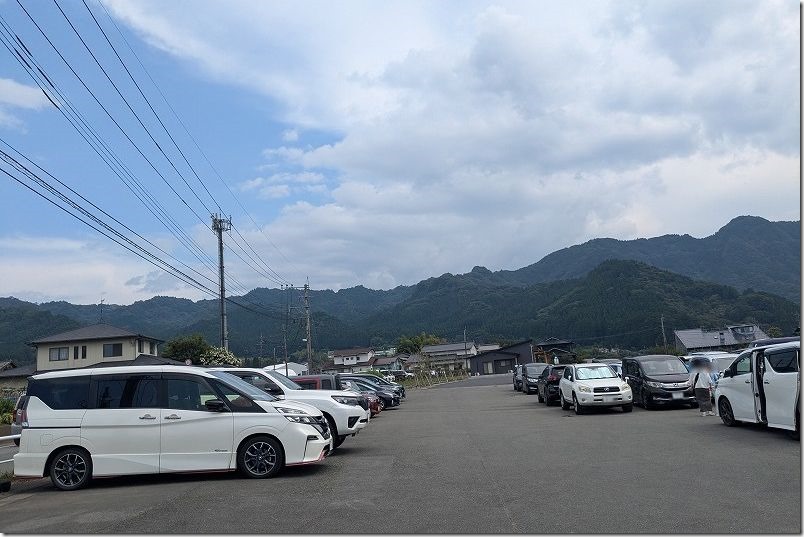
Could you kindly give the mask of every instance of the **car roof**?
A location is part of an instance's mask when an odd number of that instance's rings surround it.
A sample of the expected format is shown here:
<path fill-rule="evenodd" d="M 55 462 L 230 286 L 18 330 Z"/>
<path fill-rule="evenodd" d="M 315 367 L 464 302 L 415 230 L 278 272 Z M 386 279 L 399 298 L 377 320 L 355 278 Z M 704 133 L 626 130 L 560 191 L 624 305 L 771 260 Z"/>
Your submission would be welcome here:
<path fill-rule="evenodd" d="M 798 341 L 794 341 L 777 344 L 771 345 L 763 349 L 766 351 L 772 351 L 789 349 L 794 348 L 800 348 L 800 340 Z"/>
<path fill-rule="evenodd" d="M 657 354 L 653 355 L 643 355 L 629 358 L 638 361 L 654 361 L 662 359 L 666 360 L 669 359 L 681 359 L 677 356 L 673 355 L 664 355 Z"/>
<path fill-rule="evenodd" d="M 77 376 L 90 376 L 123 374 L 138 373 L 142 374 L 149 373 L 184 373 L 195 374 L 207 377 L 213 377 L 209 371 L 203 368 L 190 366 L 157 365 L 159 366 L 126 366 L 102 368 L 85 368 L 60 371 L 51 371 L 34 375 L 30 377 L 37 380 L 44 379 L 73 377 Z"/>
<path fill-rule="evenodd" d="M 571 364 L 577 367 L 581 367 L 585 368 L 592 367 L 608 367 L 609 364 L 596 362 L 594 363 L 581 363 Z"/>

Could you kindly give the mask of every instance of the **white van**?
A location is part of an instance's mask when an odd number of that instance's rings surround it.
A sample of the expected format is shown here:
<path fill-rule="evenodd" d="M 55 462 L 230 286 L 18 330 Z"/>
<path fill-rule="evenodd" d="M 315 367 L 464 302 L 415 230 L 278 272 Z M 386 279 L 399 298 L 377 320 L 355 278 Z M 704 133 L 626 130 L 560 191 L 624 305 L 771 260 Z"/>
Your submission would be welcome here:
<path fill-rule="evenodd" d="M 130 366 L 45 373 L 29 378 L 19 452 L 14 457 L 14 473 L 20 477 L 50 477 L 57 489 L 72 490 L 85 486 L 92 477 L 136 474 L 238 469 L 249 478 L 273 477 L 283 466 L 313 463 L 321 460 L 331 451 L 332 441 L 326 420 L 318 409 L 301 403 L 280 401 L 227 373 L 182 366 Z"/>
<path fill-rule="evenodd" d="M 226 367 L 212 369 L 219 371 L 225 371 L 274 396 L 284 400 L 305 403 L 318 408 L 323 414 L 328 423 L 333 439 L 333 446 L 338 448 L 349 435 L 353 436 L 366 426 L 370 418 L 370 412 L 359 405 L 360 395 L 351 391 L 333 390 L 306 390 L 279 372 L 253 368 Z"/>
<path fill-rule="evenodd" d="M 718 414 L 725 425 L 732 426 L 740 422 L 763 423 L 771 427 L 794 431 L 797 437 L 800 427 L 799 403 L 800 399 L 800 341 L 776 345 L 746 349 L 723 373 L 715 390 L 715 404 Z"/>

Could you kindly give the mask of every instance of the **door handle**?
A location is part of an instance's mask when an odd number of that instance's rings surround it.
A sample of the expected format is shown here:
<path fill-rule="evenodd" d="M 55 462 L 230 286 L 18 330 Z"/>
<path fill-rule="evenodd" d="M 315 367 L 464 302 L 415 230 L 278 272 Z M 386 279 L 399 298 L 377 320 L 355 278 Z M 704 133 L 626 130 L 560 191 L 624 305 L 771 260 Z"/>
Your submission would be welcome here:
<path fill-rule="evenodd" d="M 152 420 L 156 419 L 156 417 L 149 414 L 145 414 L 145 415 L 139 417 L 140 420 Z"/>
<path fill-rule="evenodd" d="M 751 382 L 751 380 L 746 380 L 744 381 L 746 384 L 750 384 Z"/>
<path fill-rule="evenodd" d="M 767 379 L 766 381 L 765 379 L 764 384 L 770 384 L 770 383 Z"/>
<path fill-rule="evenodd" d="M 175 414 L 170 414 L 172 415 L 165 416 L 164 420 L 165 419 L 172 420 L 176 420 L 181 419 L 181 417 Z"/>

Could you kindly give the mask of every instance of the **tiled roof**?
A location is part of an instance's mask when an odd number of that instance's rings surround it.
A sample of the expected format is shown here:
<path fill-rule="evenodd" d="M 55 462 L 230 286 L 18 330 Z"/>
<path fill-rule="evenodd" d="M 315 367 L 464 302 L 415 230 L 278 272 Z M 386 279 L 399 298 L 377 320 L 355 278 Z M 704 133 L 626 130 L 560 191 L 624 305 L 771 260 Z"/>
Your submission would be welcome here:
<path fill-rule="evenodd" d="M 469 349 L 474 346 L 474 342 L 461 342 L 459 343 L 453 343 L 434 345 L 430 345 L 422 347 L 421 352 L 425 354 L 433 354 L 455 352 L 460 351 L 464 351 L 465 349 Z"/>
<path fill-rule="evenodd" d="M 52 335 L 32 341 L 31 344 L 37 345 L 38 344 L 62 342 L 107 339 L 135 337 L 157 341 L 161 340 L 140 334 L 135 333 L 131 331 L 106 324 L 96 324 Z"/>
<path fill-rule="evenodd" d="M 361 354 L 366 354 L 374 349 L 368 348 L 354 348 L 350 349 L 337 350 L 333 351 L 332 356 L 334 357 L 338 357 L 355 356 Z"/>
<path fill-rule="evenodd" d="M 730 326 L 722 330 L 708 330 L 698 329 L 677 330 L 673 332 L 686 349 L 692 349 L 738 345 L 746 344 L 758 339 L 764 339 L 768 337 L 757 325 L 742 325 L 738 326 Z M 752 332 L 743 334 L 739 332 L 739 328 L 752 327 Z M 721 334 L 724 336 L 721 340 Z"/>

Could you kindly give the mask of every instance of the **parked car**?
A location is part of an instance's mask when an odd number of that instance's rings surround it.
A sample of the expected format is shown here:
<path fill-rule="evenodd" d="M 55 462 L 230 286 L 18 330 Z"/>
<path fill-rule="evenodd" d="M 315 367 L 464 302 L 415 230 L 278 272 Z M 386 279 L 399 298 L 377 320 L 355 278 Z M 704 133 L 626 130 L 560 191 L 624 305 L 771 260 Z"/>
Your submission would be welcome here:
<path fill-rule="evenodd" d="M 796 438 L 800 433 L 800 341 L 796 341 L 765 347 L 754 347 L 743 352 L 724 372 L 715 390 L 715 397 L 717 413 L 725 425 L 733 426 L 740 422 L 763 423 L 771 427 L 790 430 Z"/>
<path fill-rule="evenodd" d="M 227 368 L 212 368 L 212 370 L 224 371 L 240 378 L 252 385 L 282 400 L 297 401 L 311 405 L 319 409 L 323 414 L 328 423 L 329 429 L 333 437 L 334 448 L 340 446 L 347 437 L 355 435 L 368 424 L 369 412 L 359 404 L 360 395 L 358 393 L 339 390 L 305 390 L 292 380 L 278 372 L 255 368 Z"/>
<path fill-rule="evenodd" d="M 623 377 L 630 386 L 633 393 L 634 402 L 647 410 L 661 404 L 680 405 L 685 404 L 697 407 L 689 372 L 680 358 L 670 355 L 646 355 L 623 359 Z"/>
<path fill-rule="evenodd" d="M 522 387 L 522 379 L 521 375 L 522 365 L 516 365 L 513 374 L 513 387 L 515 391 L 520 391 Z"/>
<path fill-rule="evenodd" d="M 373 417 L 377 415 L 382 411 L 383 407 L 381 403 L 381 399 L 372 391 L 368 388 L 363 387 L 355 383 L 345 379 L 342 384 L 346 390 L 352 391 L 360 394 L 362 400 L 361 405 L 370 412 L 370 416 Z"/>
<path fill-rule="evenodd" d="M 559 402 L 559 383 L 562 376 L 565 365 L 548 365 L 540 374 L 537 381 L 536 388 L 539 402 L 545 403 L 548 406 L 555 402 Z"/>
<path fill-rule="evenodd" d="M 547 368 L 547 364 L 543 363 L 527 363 L 522 365 L 521 382 L 522 388 L 522 392 L 528 395 L 536 393 L 537 381 L 541 372 Z"/>
<path fill-rule="evenodd" d="M 320 374 L 316 375 L 307 375 L 294 377 L 293 381 L 303 389 L 328 390 L 338 390 L 342 389 L 336 376 L 331 374 Z"/>
<path fill-rule="evenodd" d="M 591 360 L 594 363 L 603 363 L 610 366 L 615 372 L 618 376 L 622 377 L 622 360 L 617 358 L 596 358 Z"/>
<path fill-rule="evenodd" d="M 620 406 L 623 412 L 631 412 L 633 407 L 632 392 L 628 384 L 618 377 L 610 367 L 605 364 L 586 363 L 565 365 L 559 384 L 559 399 L 563 410 L 568 410 L 571 403 L 576 414 L 584 414 L 589 407 L 605 407 Z"/>
<path fill-rule="evenodd" d="M 343 378 L 356 377 L 361 377 L 381 386 L 390 388 L 402 398 L 406 398 L 406 392 L 404 386 L 395 382 L 385 379 L 369 373 L 353 373 L 347 374 L 343 373 L 339 375 Z"/>
<path fill-rule="evenodd" d="M 394 392 L 376 384 L 362 377 L 348 377 L 344 376 L 339 378 L 341 378 L 341 382 L 348 380 L 364 388 L 366 388 L 375 394 L 381 400 L 380 404 L 382 409 L 398 406 L 401 400 L 400 396 Z"/>
<path fill-rule="evenodd" d="M 17 435 L 21 434 L 22 427 L 23 407 L 25 396 L 25 394 L 21 394 L 17 399 L 13 413 L 13 421 L 12 419 L 10 434 L 13 435 Z M 20 446 L 20 439 L 16 439 L 13 441 L 16 446 Z"/>
<path fill-rule="evenodd" d="M 332 441 L 326 420 L 318 409 L 304 403 L 281 401 L 226 372 L 183 366 L 126 366 L 113 368 L 83 369 L 44 373 L 30 377 L 23 409 L 23 427 L 19 451 L 14 457 L 15 476 L 35 478 L 49 476 L 56 487 L 62 490 L 73 490 L 86 486 L 93 477 L 132 474 L 236 470 L 251 478 L 272 477 L 285 466 L 319 462 L 330 452 Z"/>

